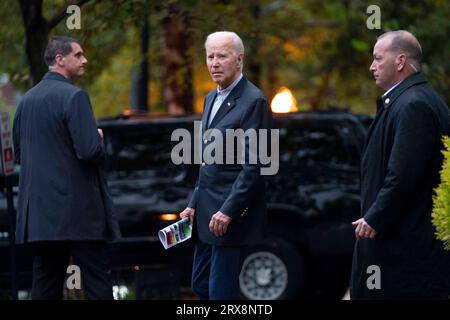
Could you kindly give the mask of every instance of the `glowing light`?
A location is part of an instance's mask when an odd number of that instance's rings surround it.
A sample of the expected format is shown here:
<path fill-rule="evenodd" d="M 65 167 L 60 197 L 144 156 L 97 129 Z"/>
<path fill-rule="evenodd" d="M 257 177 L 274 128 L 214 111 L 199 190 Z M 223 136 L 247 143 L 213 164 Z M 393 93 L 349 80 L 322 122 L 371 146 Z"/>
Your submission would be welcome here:
<path fill-rule="evenodd" d="M 286 113 L 299 111 L 298 110 L 297 102 L 295 98 L 287 87 L 281 87 L 278 91 L 278 92 L 274 97 L 272 100 L 271 105 L 272 112 L 277 113 Z"/>
<path fill-rule="evenodd" d="M 161 214 L 160 217 L 161 220 L 166 221 L 172 221 L 177 220 L 179 216 L 177 215 L 179 214 Z"/>

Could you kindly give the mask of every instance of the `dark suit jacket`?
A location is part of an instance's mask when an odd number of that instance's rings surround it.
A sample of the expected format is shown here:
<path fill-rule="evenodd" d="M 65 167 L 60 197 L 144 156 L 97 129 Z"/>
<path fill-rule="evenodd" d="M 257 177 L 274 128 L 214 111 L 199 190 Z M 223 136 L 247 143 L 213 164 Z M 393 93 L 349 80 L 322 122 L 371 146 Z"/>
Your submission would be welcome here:
<path fill-rule="evenodd" d="M 263 232 L 266 221 L 266 206 L 264 180 L 260 173 L 260 164 L 201 164 L 199 175 L 194 193 L 188 206 L 196 209 L 195 215 L 194 234 L 198 236 L 202 242 L 210 244 L 234 246 L 239 246 L 258 241 Z M 213 119 L 209 128 L 215 128 L 222 132 L 225 149 L 225 129 L 231 129 L 270 129 L 272 125 L 272 114 L 265 95 L 255 86 L 244 77 L 243 77 L 226 98 Z M 218 238 L 209 230 L 209 223 L 213 214 L 220 211 L 232 218 L 225 235 Z M 216 94 L 216 88 L 206 96 L 202 121 L 202 133 L 206 133 L 208 120 Z M 203 137 L 203 149 L 207 146 L 211 147 L 214 139 Z M 235 158 L 237 154 L 235 149 Z"/>
<path fill-rule="evenodd" d="M 442 136 L 450 133 L 450 120 L 448 108 L 427 82 L 421 73 L 416 73 L 406 79 L 386 96 L 378 101 L 378 111 L 375 119 L 369 130 L 363 153 L 361 168 L 361 202 L 362 216 L 377 232 L 375 239 L 365 239 L 356 242 L 353 263 L 351 286 L 352 299 L 396 299 L 439 298 L 448 299 L 450 286 L 450 252 L 445 252 L 441 242 L 436 239 L 431 219 L 433 189 L 439 184 L 439 173 L 442 163 Z M 368 290 L 366 282 L 372 272 L 366 273 L 369 265 L 376 265 L 380 267 L 381 275 L 381 289 Z"/>
<path fill-rule="evenodd" d="M 15 117 L 13 130 L 16 161 L 21 164 L 20 171 L 16 238 L 18 243 L 41 241 L 70 240 L 94 240 L 113 239 L 120 236 L 111 198 L 108 193 L 106 183 L 100 171 L 100 165 L 106 156 L 103 144 L 99 135 L 87 93 L 74 86 L 61 74 L 49 71 L 38 84 L 26 93 L 18 107 Z"/>

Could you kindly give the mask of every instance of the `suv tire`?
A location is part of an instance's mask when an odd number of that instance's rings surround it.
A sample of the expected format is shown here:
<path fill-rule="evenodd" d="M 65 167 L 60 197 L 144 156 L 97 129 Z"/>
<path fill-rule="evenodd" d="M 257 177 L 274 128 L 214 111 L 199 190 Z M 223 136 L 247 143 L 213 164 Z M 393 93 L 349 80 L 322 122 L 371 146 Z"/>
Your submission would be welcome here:
<path fill-rule="evenodd" d="M 304 291 L 305 281 L 305 271 L 303 259 L 294 246 L 281 238 L 270 238 L 260 244 L 250 247 L 244 259 L 239 281 L 240 285 L 241 293 L 244 299 L 255 300 L 274 300 L 293 299 L 297 297 Z"/>

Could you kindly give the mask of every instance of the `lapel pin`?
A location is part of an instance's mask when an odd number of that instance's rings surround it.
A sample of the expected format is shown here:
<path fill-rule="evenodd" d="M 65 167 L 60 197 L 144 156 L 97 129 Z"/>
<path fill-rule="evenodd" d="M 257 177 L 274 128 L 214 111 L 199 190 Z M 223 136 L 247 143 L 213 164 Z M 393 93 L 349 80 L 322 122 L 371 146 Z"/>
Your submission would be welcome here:
<path fill-rule="evenodd" d="M 227 103 L 229 107 L 231 104 L 230 102 Z"/>
<path fill-rule="evenodd" d="M 388 98 L 386 99 L 385 100 L 385 104 L 388 104 L 390 101 L 390 99 Z"/>

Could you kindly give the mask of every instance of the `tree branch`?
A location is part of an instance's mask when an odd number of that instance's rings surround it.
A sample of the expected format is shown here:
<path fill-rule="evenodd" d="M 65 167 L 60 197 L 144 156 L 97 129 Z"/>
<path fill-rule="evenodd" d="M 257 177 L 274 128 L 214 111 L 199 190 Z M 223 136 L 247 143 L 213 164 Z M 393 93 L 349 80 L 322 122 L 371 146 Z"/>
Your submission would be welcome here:
<path fill-rule="evenodd" d="M 65 18 L 67 14 L 66 9 L 67 11 L 67 7 L 59 13 L 55 15 L 55 16 L 51 18 L 48 24 L 49 28 L 49 30 L 53 29 L 57 25 Z M 70 3 L 69 5 L 76 5 L 80 7 L 86 3 L 90 1 L 91 0 L 79 0 L 74 3 Z"/>

